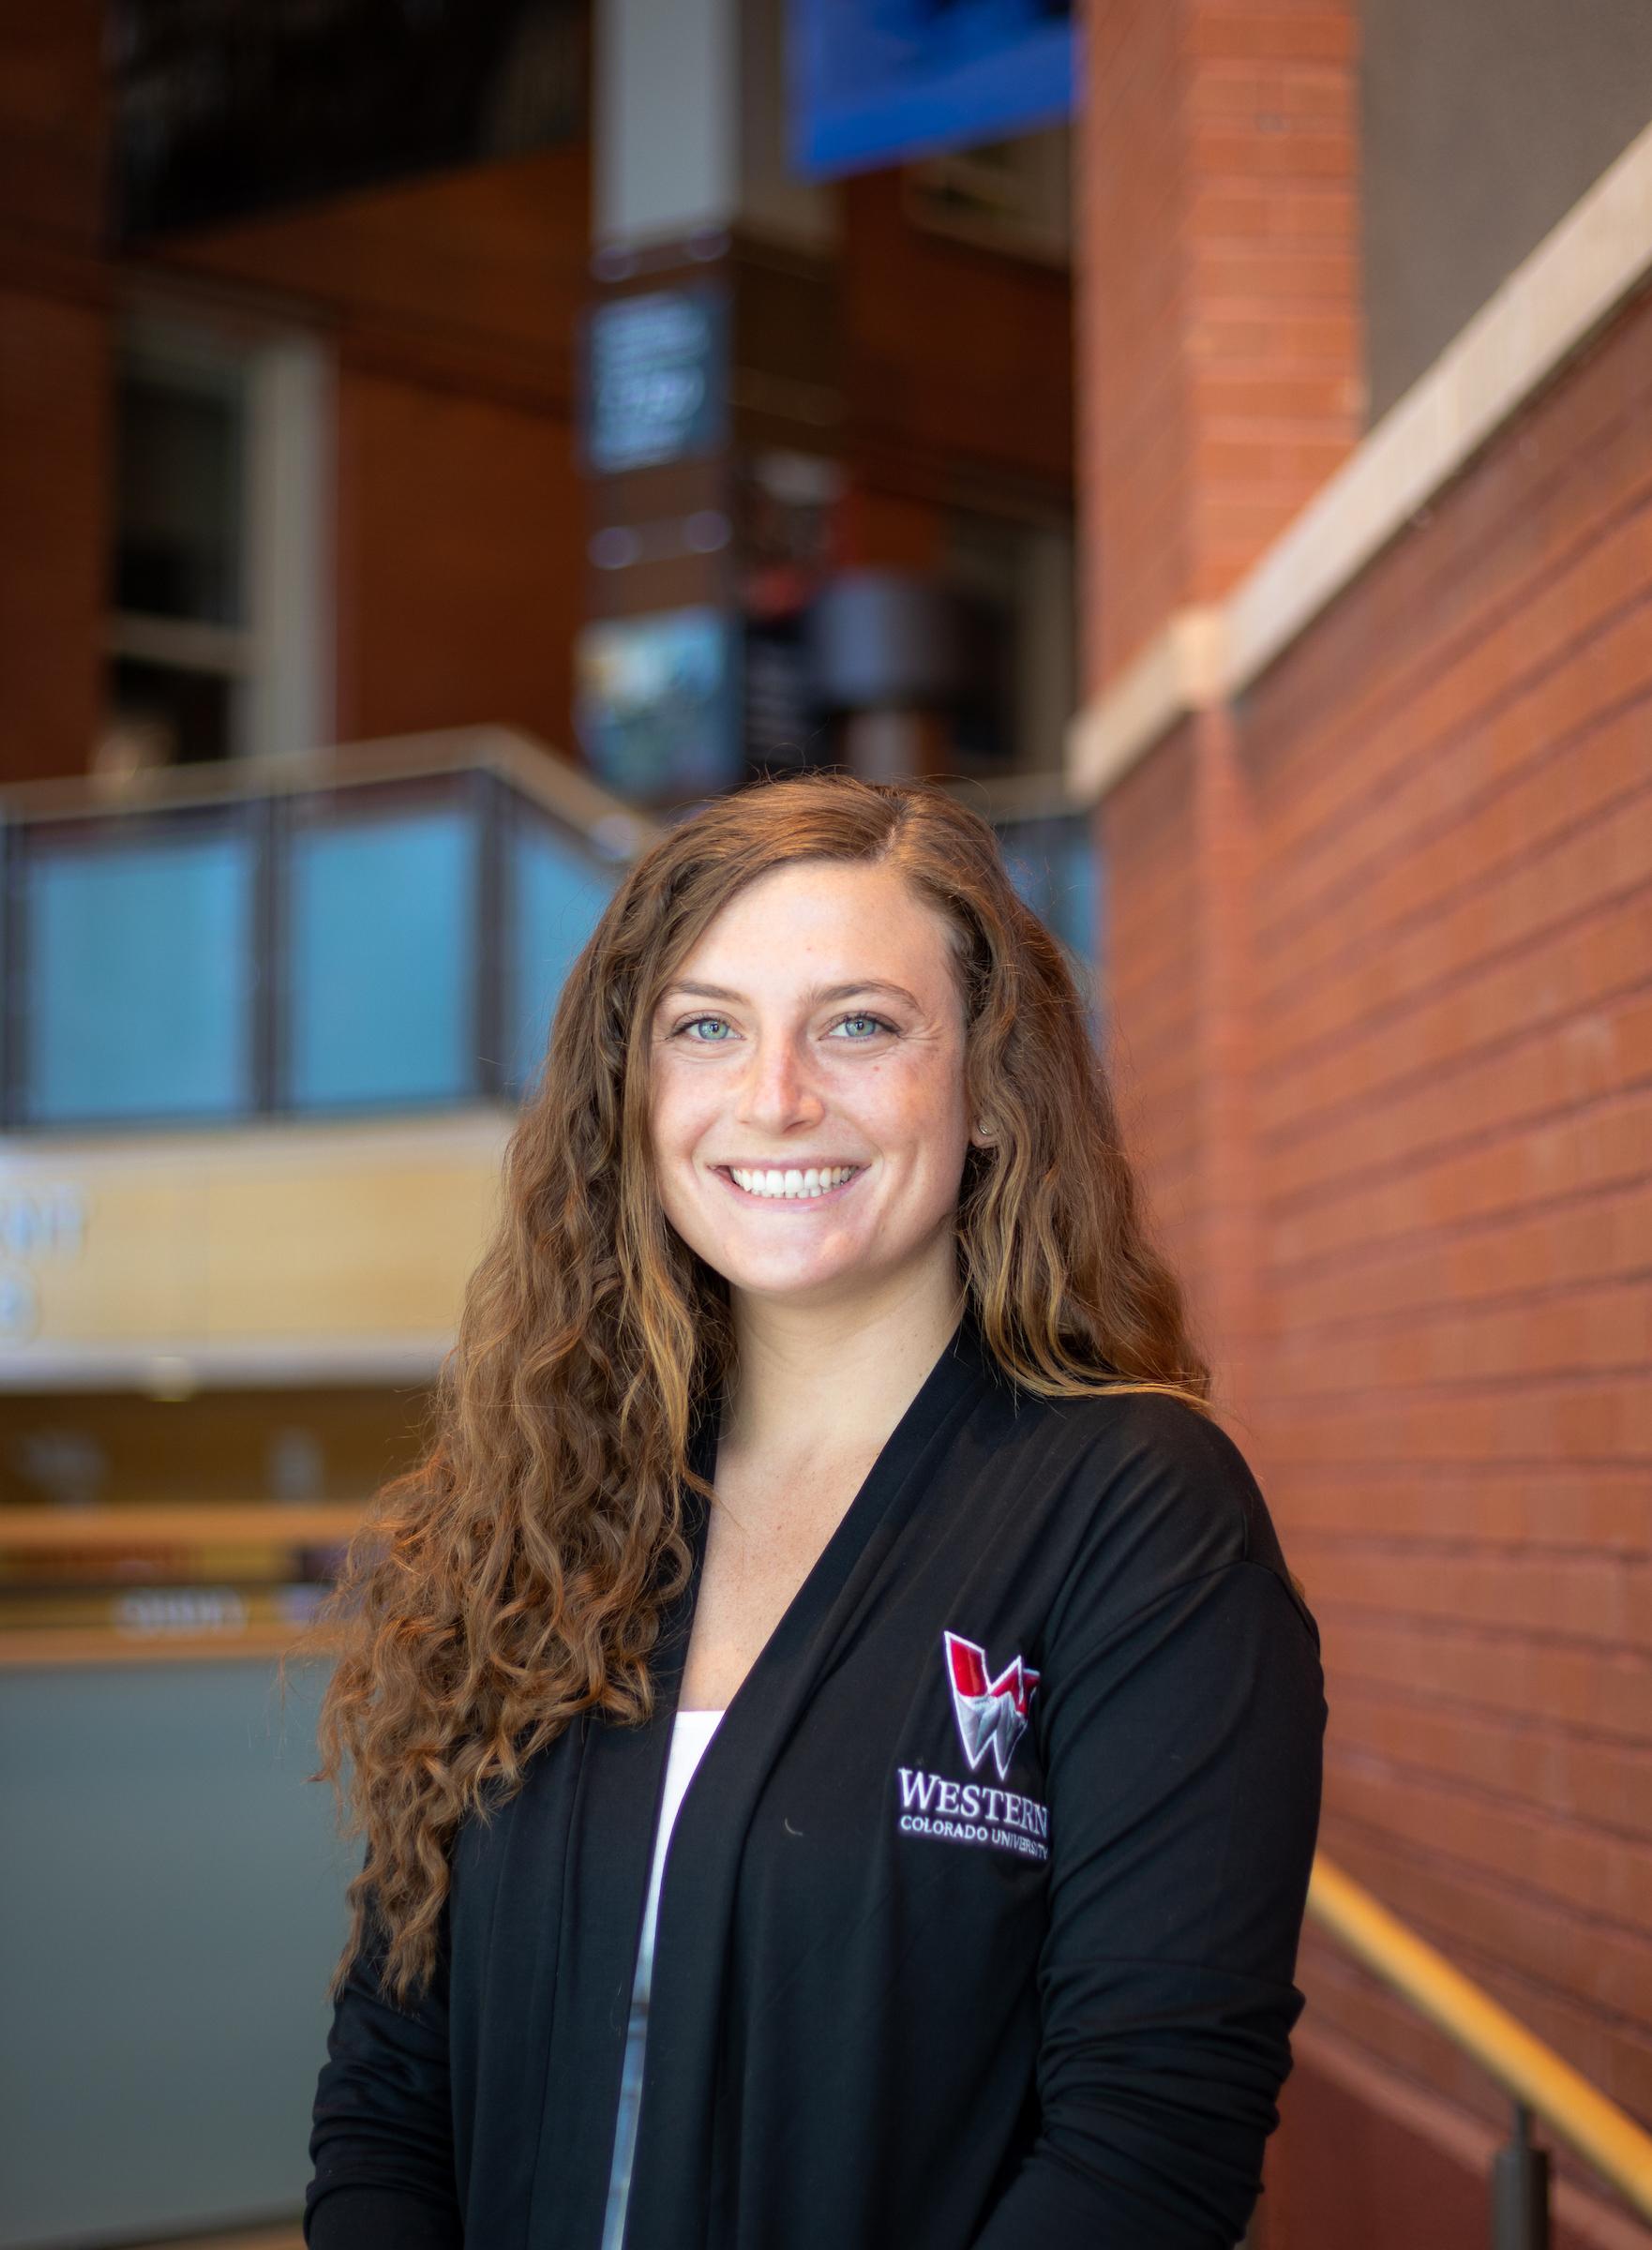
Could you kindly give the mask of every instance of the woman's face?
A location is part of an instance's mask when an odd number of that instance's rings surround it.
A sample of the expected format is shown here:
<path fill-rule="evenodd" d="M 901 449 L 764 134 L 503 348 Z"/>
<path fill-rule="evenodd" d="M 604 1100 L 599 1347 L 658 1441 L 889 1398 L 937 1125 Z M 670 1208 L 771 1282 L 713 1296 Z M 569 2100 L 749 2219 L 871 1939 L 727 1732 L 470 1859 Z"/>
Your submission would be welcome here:
<path fill-rule="evenodd" d="M 892 870 L 814 860 L 776 869 L 747 887 L 722 910 L 681 965 L 652 1025 L 651 1125 L 659 1192 L 666 1214 L 683 1239 L 738 1292 L 825 1305 L 848 1300 L 921 1268 L 953 1234 L 970 1125 L 964 1097 L 965 1027 L 944 921 Z"/>

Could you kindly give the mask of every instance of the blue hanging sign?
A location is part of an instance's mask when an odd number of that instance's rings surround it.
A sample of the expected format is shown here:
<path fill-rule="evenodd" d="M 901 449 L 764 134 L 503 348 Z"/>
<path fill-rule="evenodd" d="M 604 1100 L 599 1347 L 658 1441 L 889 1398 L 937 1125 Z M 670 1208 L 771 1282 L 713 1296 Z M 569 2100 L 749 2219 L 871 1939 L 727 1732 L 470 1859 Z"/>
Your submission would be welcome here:
<path fill-rule="evenodd" d="M 610 474 L 716 450 L 727 439 L 727 322 L 724 297 L 712 288 L 696 286 L 616 297 L 595 307 L 586 318 L 584 432 L 587 463 L 594 473 Z"/>
<path fill-rule="evenodd" d="M 589 764 L 606 786 L 637 803 L 664 805 L 722 792 L 736 786 L 743 774 L 731 621 L 716 608 L 703 607 L 595 622 L 583 627 L 576 650 L 576 728 Z"/>
<path fill-rule="evenodd" d="M 1033 130 L 1068 117 L 1074 104 L 1074 31 L 1071 0 L 790 0 L 789 26 L 793 163 L 805 176 L 823 177 L 882 166 Z"/>

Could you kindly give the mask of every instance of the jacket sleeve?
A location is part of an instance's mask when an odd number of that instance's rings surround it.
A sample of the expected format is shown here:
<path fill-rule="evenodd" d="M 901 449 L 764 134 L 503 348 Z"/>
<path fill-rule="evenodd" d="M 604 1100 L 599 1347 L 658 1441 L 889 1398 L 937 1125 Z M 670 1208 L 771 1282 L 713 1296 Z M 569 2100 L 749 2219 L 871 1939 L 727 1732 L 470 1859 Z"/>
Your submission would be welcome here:
<path fill-rule="evenodd" d="M 458 2250 L 464 2238 L 456 2185 L 449 2086 L 448 2032 L 449 1913 L 444 1904 L 440 1927 L 437 1967 L 428 1988 L 405 2010 L 394 2003 L 381 1986 L 385 1934 L 374 1916 L 337 2002 L 316 2093 L 308 2152 L 314 2170 L 305 2198 L 304 2240 L 312 2250 Z"/>
<path fill-rule="evenodd" d="M 1046 1639 L 1040 1688 L 1051 1836 L 1049 1922 L 1040 1961 L 1039 2130 L 1033 2146 L 989 2215 L 973 2250 L 1230 2250 L 1247 2228 L 1304 1998 L 1292 1982 L 1318 1822 L 1325 1706 L 1316 1626 L 1288 1580 L 1264 1507 L 1236 1448 L 1214 1428 L 1179 1438 L 1178 1461 L 1154 1464 L 1151 1502 L 1136 1518 L 1115 1509 L 1107 1536 L 1092 1542 Z M 1177 1577 L 1171 1558 L 1198 1567 Z"/>

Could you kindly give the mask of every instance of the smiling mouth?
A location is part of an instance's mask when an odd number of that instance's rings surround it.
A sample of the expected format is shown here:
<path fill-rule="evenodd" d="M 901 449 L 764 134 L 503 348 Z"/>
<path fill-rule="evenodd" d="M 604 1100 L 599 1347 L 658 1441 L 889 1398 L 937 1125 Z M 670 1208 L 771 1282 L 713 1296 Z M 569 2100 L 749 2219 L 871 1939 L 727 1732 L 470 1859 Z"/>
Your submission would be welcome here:
<path fill-rule="evenodd" d="M 753 1168 L 720 1165 L 713 1168 L 740 1193 L 752 1202 L 819 1204 L 845 1191 L 866 1167 L 862 1165 L 795 1168 Z"/>

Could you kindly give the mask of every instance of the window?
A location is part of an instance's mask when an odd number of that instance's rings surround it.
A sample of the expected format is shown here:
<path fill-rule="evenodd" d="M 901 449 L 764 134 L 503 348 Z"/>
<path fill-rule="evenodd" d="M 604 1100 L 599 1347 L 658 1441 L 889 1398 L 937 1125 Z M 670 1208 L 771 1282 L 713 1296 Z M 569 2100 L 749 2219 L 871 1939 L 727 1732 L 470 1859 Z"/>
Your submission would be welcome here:
<path fill-rule="evenodd" d="M 966 774 L 1059 773 L 1063 765 L 1065 731 L 1076 700 L 1076 632 L 1073 533 L 1070 522 L 1021 521 L 958 511 L 946 519 L 940 571 L 969 618 L 968 640 L 974 675 L 969 695 L 954 721 L 953 747 L 958 770 Z"/>
<path fill-rule="evenodd" d="M 323 639 L 322 445 L 324 369 L 320 350 L 308 338 L 254 338 L 170 318 L 140 313 L 124 329 L 117 373 L 113 532 L 109 571 L 107 726 L 98 762 L 107 768 L 210 760 L 317 746 L 330 734 L 327 651 Z"/>

